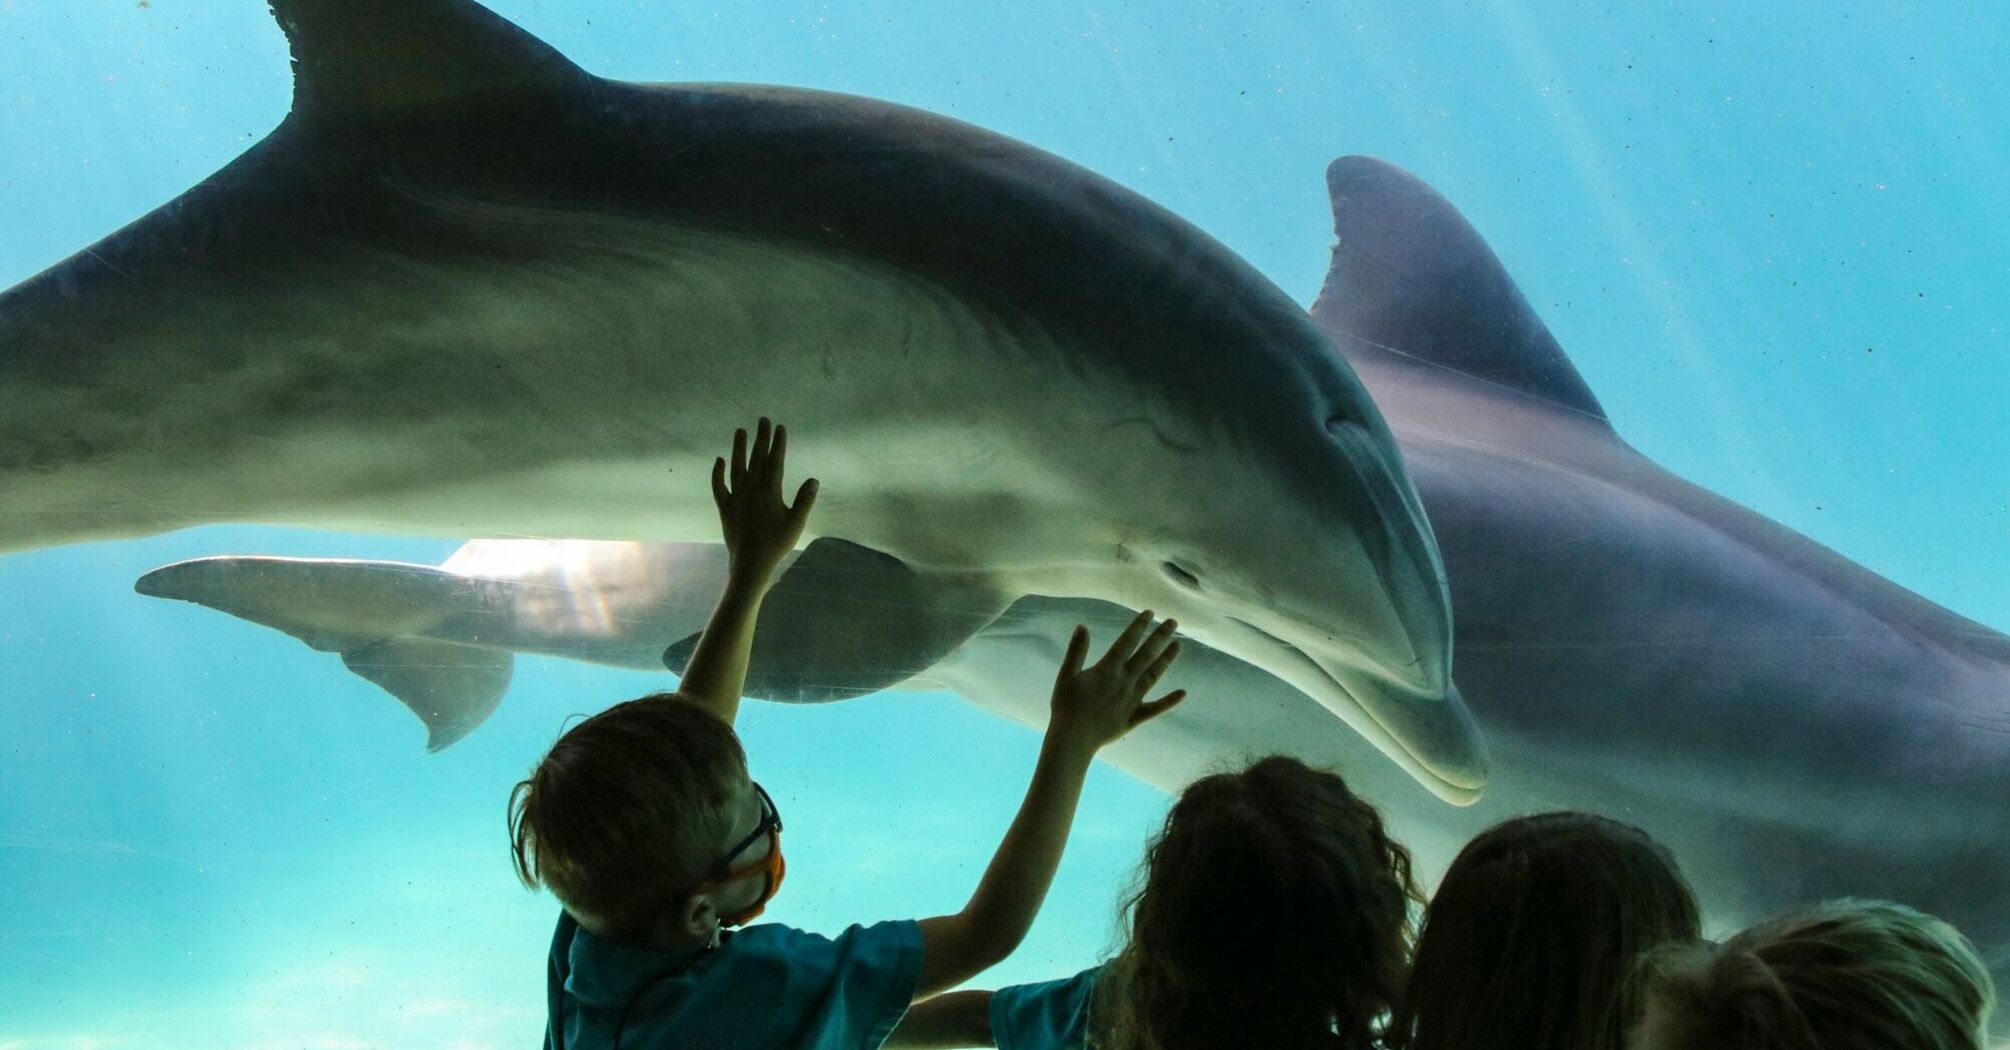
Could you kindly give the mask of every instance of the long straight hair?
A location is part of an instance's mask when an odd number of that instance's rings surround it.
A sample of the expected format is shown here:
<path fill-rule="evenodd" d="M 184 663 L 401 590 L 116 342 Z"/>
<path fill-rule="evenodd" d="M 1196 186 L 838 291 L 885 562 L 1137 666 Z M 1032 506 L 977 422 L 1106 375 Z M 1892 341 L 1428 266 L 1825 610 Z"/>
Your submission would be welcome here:
<path fill-rule="evenodd" d="M 1379 1023 L 1403 986 L 1412 904 L 1418 902 L 1408 852 L 1386 834 L 1379 812 L 1350 791 L 1340 776 L 1279 755 L 1197 781 L 1183 793 L 1147 850 L 1141 886 L 1126 901 L 1129 939 L 1099 981 L 1091 1008 L 1090 1045 L 1098 1050 L 1223 1050 L 1227 1048 L 1367 1050 L 1377 1045 Z"/>
<path fill-rule="evenodd" d="M 1620 1046 L 1632 1012 L 1626 977 L 1637 956 L 1650 948 L 1699 936 L 1700 918 L 1695 898 L 1668 851 L 1635 827 L 1589 814 L 1564 812 L 1512 819 L 1478 835 L 1458 854 L 1425 914 L 1406 991 L 1389 1025 L 1388 1044 L 1406 1050 L 1612 1050 Z"/>

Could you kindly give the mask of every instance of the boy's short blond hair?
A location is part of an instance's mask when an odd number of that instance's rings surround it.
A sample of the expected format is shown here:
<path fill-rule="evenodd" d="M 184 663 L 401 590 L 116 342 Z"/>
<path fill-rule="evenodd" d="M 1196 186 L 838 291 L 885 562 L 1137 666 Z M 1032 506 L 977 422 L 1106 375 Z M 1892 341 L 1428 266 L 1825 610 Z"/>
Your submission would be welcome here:
<path fill-rule="evenodd" d="M 731 727 L 696 704 L 669 692 L 623 702 L 579 723 L 557 740 L 529 777 L 517 784 L 510 797 L 509 820 L 516 872 L 527 887 L 546 886 L 587 930 L 620 942 L 646 939 L 658 918 L 711 874 L 715 849 L 730 833 L 733 813 L 728 810 L 747 775 L 744 751 Z"/>
<path fill-rule="evenodd" d="M 1972 943 L 1948 923 L 1899 904 L 1882 901 L 1839 900 L 1817 904 L 1758 924 L 1717 945 L 1670 948 L 1646 960 L 1640 981 L 1676 1046 L 1717 1050 L 1875 1050 L 1899 1046 L 1929 1050 L 1976 1050 L 1985 1045 L 1984 1031 L 1995 1006 L 1995 985 Z"/>

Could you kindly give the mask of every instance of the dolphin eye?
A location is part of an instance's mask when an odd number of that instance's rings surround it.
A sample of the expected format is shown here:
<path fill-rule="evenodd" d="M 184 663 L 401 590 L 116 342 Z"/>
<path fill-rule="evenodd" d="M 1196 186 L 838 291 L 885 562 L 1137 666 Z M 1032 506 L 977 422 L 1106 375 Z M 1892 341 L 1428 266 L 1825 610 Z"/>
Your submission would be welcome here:
<path fill-rule="evenodd" d="M 1190 589 L 1198 589 L 1200 585 L 1198 577 L 1191 571 L 1171 561 L 1162 562 L 1162 569 L 1166 575 L 1176 583 Z"/>

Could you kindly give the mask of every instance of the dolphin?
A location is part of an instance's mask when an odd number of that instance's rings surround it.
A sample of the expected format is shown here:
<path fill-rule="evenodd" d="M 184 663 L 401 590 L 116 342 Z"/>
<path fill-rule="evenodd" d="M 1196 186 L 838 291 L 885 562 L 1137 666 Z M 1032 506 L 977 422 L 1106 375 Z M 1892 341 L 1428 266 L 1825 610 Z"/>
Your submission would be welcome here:
<path fill-rule="evenodd" d="M 1289 680 L 1449 802 L 1470 802 L 1485 787 L 1485 751 L 1451 679 L 1451 609 L 1432 533 L 1383 418 L 1305 312 L 1237 256 L 1176 216 L 1085 170 L 1011 139 L 895 104 L 816 91 L 720 84 L 649 85 L 602 80 L 470 0 L 272 0 L 295 61 L 293 109 L 269 137 L 180 197 L 0 297 L 0 552 L 230 521 L 418 534 L 670 541 L 708 539 L 717 525 L 703 478 L 724 434 L 759 413 L 794 423 L 795 463 L 826 483 L 814 528 L 896 559 L 972 629 L 1026 593 L 1095 598 L 1178 618 L 1188 633 Z M 934 663 L 936 651 L 873 653 L 849 689 L 877 689 L 894 680 L 868 671 Z"/>
<path fill-rule="evenodd" d="M 1413 175 L 1378 160 L 1349 156 L 1328 168 L 1339 245 L 1313 314 L 1383 405 L 1435 526 L 1459 617 L 1456 666 L 1492 756 L 1488 796 L 1470 808 L 1445 807 L 1352 734 L 1337 733 L 1320 704 L 1257 664 L 1192 641 L 1165 683 L 1191 699 L 1113 746 L 1106 756 L 1121 769 L 1169 790 L 1238 757 L 1283 751 L 1334 767 L 1380 805 L 1427 871 L 1440 872 L 1469 836 L 1507 815 L 1559 807 L 1603 812 L 1639 824 L 1675 850 L 1718 926 L 1736 925 L 1809 899 L 1849 895 L 1899 898 L 1955 921 L 1985 949 L 2000 982 L 2010 978 L 2010 638 L 1938 607 L 1784 527 L 1679 478 L 1628 446 L 1498 259 L 1455 208 Z M 629 667 L 653 667 L 660 646 L 687 646 L 723 580 L 723 553 L 716 545 L 564 544 L 476 541 L 440 567 L 227 556 L 176 563 L 142 577 L 140 591 L 217 607 L 345 653 L 401 640 L 468 646 L 507 667 L 509 648 Z M 796 703 L 839 698 L 820 684 L 819 631 L 897 633 L 919 629 L 902 569 L 875 552 L 820 539 L 782 574 L 760 625 L 749 694 Z M 1075 622 L 1112 634 L 1130 614 L 1100 599 L 1026 596 L 895 689 L 950 689 L 986 709 L 1032 726 L 1043 722 L 1045 688 Z M 463 733 L 501 697 L 501 685 L 441 662 L 408 704 Z M 364 594 L 372 574 L 396 588 Z"/>
<path fill-rule="evenodd" d="M 1894 897 L 1942 914 L 1982 944 L 2001 983 L 2010 979 L 2010 636 L 1946 610 L 1794 531 L 1672 474 L 1630 446 L 1481 236 L 1450 203 L 1412 174 L 1378 160 L 1350 156 L 1328 167 L 1338 243 L 1312 314 L 1388 415 L 1439 538 L 1458 615 L 1458 675 L 1491 744 L 1496 784 L 1563 783 L 1569 791 L 1548 801 L 1624 815 L 1671 844 L 1701 883 L 1742 891 L 1721 910 L 1741 920 L 1800 901 L 1845 895 Z M 1463 824 L 1519 805 L 1518 788 L 1472 814 L 1445 818 Z"/>

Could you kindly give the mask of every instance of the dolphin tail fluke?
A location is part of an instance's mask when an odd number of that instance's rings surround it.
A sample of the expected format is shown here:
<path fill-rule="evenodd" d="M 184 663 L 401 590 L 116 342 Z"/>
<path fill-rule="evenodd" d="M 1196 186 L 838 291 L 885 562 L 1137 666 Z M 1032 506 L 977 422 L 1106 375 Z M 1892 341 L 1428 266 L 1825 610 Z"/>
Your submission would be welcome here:
<path fill-rule="evenodd" d="M 745 692 L 748 697 L 788 703 L 818 703 L 854 698 L 897 685 L 929 669 L 1000 615 L 1012 600 L 984 583 L 917 571 L 891 555 L 841 540 L 824 538 L 814 541 L 778 579 L 765 600 L 756 628 Z M 698 638 L 694 635 L 671 645 L 664 654 L 664 665 L 681 674 Z"/>
<path fill-rule="evenodd" d="M 145 574 L 134 584 L 138 593 L 200 604 L 285 633 L 318 650 L 339 654 L 351 671 L 391 693 L 415 713 L 428 729 L 428 751 L 437 751 L 461 739 L 494 711 L 509 683 L 513 665 L 511 652 L 428 639 L 422 633 L 453 619 L 480 615 L 486 606 L 485 581 L 446 572 L 432 566 L 396 562 L 266 557 L 211 557 L 170 564 Z"/>
<path fill-rule="evenodd" d="M 1351 156 L 1332 161 L 1327 173 L 1337 239 L 1326 281 L 1310 312 L 1349 359 L 1385 353 L 1429 367 L 1445 369 L 1497 387 L 1509 389 L 1608 427 L 1605 410 L 1485 241 L 1450 202 L 1408 171 L 1374 158 Z"/>
<path fill-rule="evenodd" d="M 340 120 L 378 119 L 404 112 L 436 111 L 473 101 L 536 96 L 587 82 L 592 78 L 553 48 L 471 0 L 269 0 L 272 12 L 287 36 L 292 52 L 295 82 L 293 113 Z"/>

